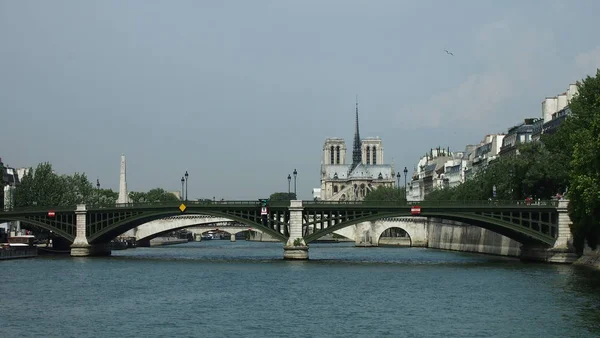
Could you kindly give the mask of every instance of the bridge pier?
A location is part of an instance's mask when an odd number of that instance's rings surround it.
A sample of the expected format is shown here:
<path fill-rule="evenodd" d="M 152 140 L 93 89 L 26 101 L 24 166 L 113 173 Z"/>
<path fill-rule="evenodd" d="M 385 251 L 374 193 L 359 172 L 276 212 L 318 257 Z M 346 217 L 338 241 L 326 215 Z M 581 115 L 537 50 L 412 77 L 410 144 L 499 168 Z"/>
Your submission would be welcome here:
<path fill-rule="evenodd" d="M 236 238 L 235 234 L 231 234 L 230 237 L 230 241 L 232 242 L 236 242 Z"/>
<path fill-rule="evenodd" d="M 111 253 L 110 243 L 100 244 L 89 244 L 87 240 L 86 231 L 87 210 L 85 204 L 79 204 L 75 212 L 76 216 L 76 236 L 71 246 L 71 250 L 70 255 L 74 257 L 99 256 L 109 256 Z"/>
<path fill-rule="evenodd" d="M 551 263 L 557 263 L 570 264 L 576 261 L 578 258 L 573 245 L 573 239 L 570 227 L 572 223 L 567 209 L 569 202 L 568 200 L 560 200 L 557 208 L 558 216 L 557 238 L 553 246 L 549 248 L 545 247 L 530 245 L 523 245 L 521 248 L 521 259 L 546 262 Z"/>
<path fill-rule="evenodd" d="M 302 200 L 292 200 L 289 207 L 290 217 L 289 221 L 290 231 L 290 235 L 287 242 L 284 246 L 284 259 L 295 260 L 308 260 L 308 245 L 306 244 L 302 235 L 303 217 L 302 218 L 303 209 Z"/>

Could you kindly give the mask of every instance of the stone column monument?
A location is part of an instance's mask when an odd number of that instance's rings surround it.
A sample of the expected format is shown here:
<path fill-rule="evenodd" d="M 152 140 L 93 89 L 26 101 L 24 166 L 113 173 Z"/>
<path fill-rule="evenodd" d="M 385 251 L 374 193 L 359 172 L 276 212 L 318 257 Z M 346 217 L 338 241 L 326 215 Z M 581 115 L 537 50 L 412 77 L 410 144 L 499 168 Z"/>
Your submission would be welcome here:
<path fill-rule="evenodd" d="M 117 201 L 118 204 L 126 203 L 130 203 L 130 200 L 128 195 L 126 179 L 126 163 L 125 156 L 123 153 L 121 156 L 120 177 L 119 189 L 119 193 Z"/>

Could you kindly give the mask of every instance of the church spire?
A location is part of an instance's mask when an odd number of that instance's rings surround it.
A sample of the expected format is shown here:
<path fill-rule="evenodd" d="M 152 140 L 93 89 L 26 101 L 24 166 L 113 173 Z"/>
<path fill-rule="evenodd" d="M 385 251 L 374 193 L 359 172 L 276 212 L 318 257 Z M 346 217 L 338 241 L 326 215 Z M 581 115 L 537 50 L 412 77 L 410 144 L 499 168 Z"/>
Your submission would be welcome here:
<path fill-rule="evenodd" d="M 351 171 L 362 162 L 361 140 L 360 137 L 359 130 L 358 107 L 358 98 L 356 95 L 356 104 L 355 131 L 353 147 L 352 165 L 350 171 Z"/>

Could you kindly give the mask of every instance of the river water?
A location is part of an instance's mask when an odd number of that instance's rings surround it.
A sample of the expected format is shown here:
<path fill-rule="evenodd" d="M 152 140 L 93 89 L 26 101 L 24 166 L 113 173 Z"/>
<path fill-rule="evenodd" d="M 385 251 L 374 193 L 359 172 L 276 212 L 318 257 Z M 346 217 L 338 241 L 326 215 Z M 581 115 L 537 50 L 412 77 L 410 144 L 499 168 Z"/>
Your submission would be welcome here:
<path fill-rule="evenodd" d="M 238 242 L 214 240 L 170 246 L 113 251 L 113 257 L 95 258 L 45 257 L 0 262 L 0 337 L 324 337 L 600 337 L 600 273 L 571 266 L 524 263 L 512 258 L 414 248 L 355 248 L 352 243 L 311 244 L 309 261 L 283 261 L 282 243 Z"/>

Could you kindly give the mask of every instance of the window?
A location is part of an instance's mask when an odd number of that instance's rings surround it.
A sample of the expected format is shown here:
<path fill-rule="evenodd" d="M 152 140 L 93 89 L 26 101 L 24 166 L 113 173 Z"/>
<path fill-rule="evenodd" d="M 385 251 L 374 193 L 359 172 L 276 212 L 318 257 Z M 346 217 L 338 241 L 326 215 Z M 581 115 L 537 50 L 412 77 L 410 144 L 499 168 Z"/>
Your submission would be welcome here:
<path fill-rule="evenodd" d="M 336 164 L 340 164 L 340 148 L 338 145 L 336 148 Z"/>
<path fill-rule="evenodd" d="M 367 165 L 371 164 L 370 161 L 370 148 L 368 145 L 366 148 L 366 163 Z"/>
<path fill-rule="evenodd" d="M 331 146 L 330 149 L 330 164 L 334 164 L 334 146 Z"/>
<path fill-rule="evenodd" d="M 335 185 L 333 187 L 333 191 L 334 195 L 336 193 L 338 193 L 338 187 L 339 186 Z"/>
<path fill-rule="evenodd" d="M 372 155 L 372 164 L 375 165 L 377 164 L 376 153 L 376 146 L 373 146 L 372 151 L 373 152 Z"/>

